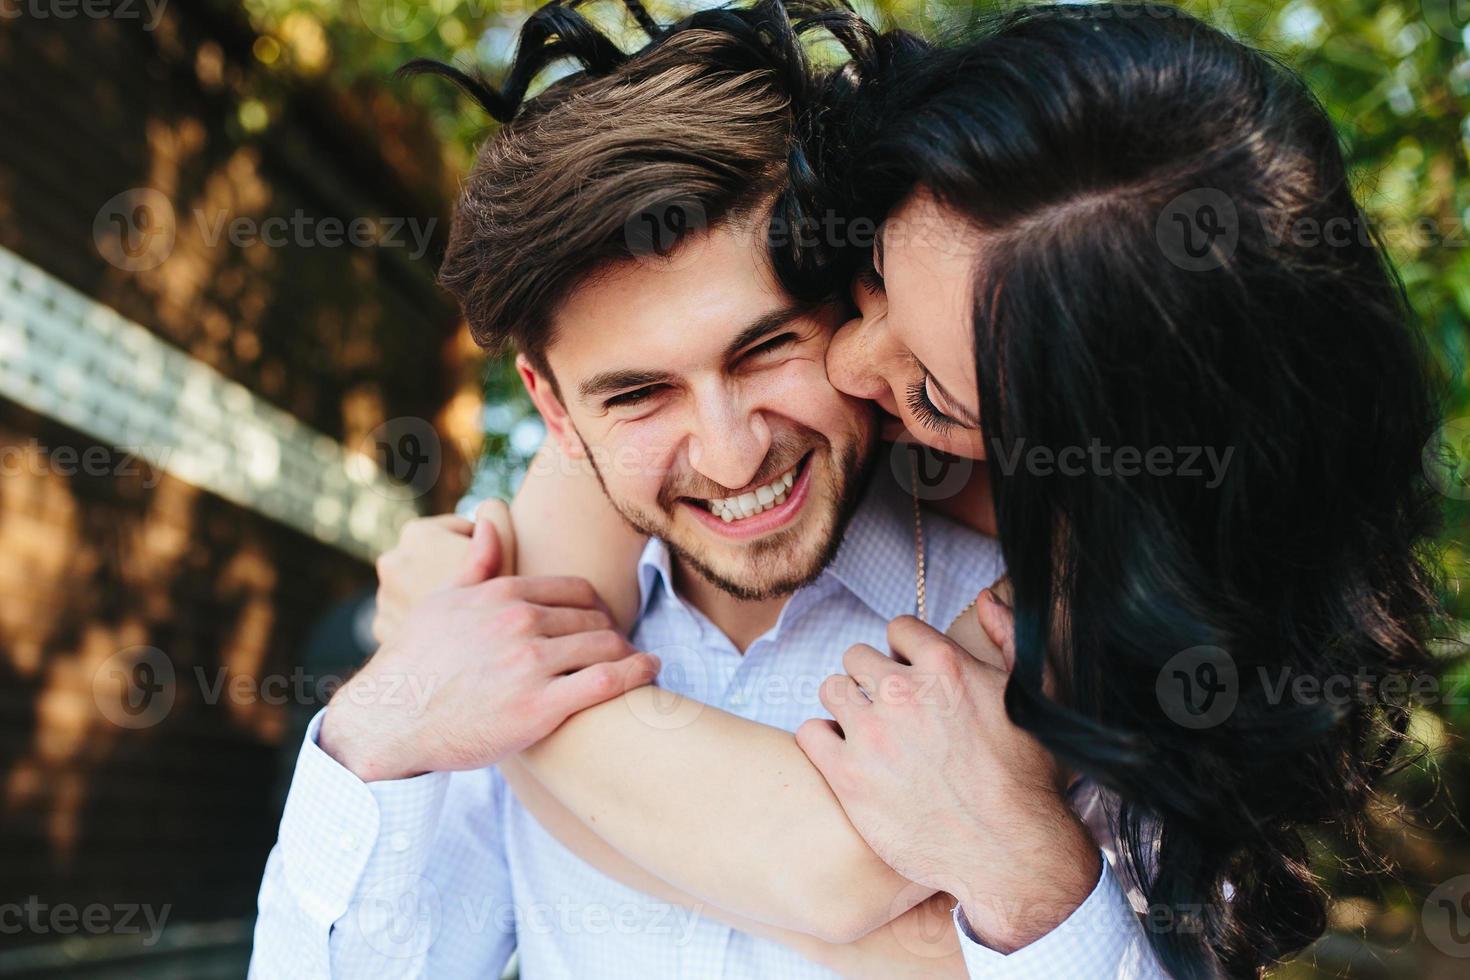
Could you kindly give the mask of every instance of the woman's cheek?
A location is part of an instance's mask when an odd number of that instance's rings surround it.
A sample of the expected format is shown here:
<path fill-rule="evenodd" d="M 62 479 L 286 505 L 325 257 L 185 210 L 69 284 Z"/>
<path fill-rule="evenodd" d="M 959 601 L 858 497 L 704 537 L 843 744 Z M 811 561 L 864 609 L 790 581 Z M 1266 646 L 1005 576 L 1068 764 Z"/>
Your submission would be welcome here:
<path fill-rule="evenodd" d="M 956 456 L 974 459 L 986 459 L 983 432 L 967 429 L 955 429 L 942 432 L 926 426 L 913 417 L 905 408 L 901 419 L 909 436 L 918 442 L 933 449 Z"/>

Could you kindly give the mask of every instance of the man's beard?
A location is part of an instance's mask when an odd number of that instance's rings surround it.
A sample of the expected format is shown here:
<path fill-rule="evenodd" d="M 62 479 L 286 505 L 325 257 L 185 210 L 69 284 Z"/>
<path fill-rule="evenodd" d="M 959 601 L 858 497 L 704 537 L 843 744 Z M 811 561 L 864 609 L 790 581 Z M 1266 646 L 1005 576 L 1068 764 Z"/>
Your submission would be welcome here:
<path fill-rule="evenodd" d="M 779 578 L 738 581 L 716 568 L 705 553 L 676 541 L 671 533 L 673 508 L 677 507 L 678 494 L 661 493 L 662 519 L 658 520 L 610 494 L 593 452 L 586 453 L 605 495 L 625 521 L 641 533 L 662 540 L 674 556 L 714 586 L 743 601 L 761 601 L 788 595 L 818 578 L 840 550 L 843 533 L 861 501 L 875 455 L 876 435 L 875 431 L 862 443 L 836 449 L 824 436 L 810 452 L 812 456 L 805 466 L 815 467 L 819 454 L 833 463 L 828 478 L 835 477 L 836 487 L 820 487 L 813 485 L 804 508 L 827 506 L 825 514 L 811 515 L 828 523 L 809 561 L 785 553 L 809 532 L 801 526 L 788 528 L 741 545 L 748 571 L 761 567 L 764 559 L 787 572 Z M 800 524 L 812 519 L 809 515 L 801 515 Z"/>

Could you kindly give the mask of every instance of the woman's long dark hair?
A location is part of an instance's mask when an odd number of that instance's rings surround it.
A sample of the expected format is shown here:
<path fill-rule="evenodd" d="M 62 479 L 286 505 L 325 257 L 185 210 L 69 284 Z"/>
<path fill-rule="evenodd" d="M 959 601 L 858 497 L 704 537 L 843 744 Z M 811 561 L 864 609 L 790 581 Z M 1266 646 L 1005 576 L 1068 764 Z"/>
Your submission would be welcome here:
<path fill-rule="evenodd" d="M 1105 4 L 1028 8 L 1007 15 L 962 44 L 931 49 L 908 34 L 866 35 L 849 43 L 855 63 L 834 77 L 811 156 L 847 212 L 880 217 L 922 186 L 979 230 L 983 250 L 974 277 L 974 351 L 1002 545 L 1014 590 L 1018 661 L 1006 698 L 1010 716 L 1067 763 L 1116 793 L 1115 834 L 1151 905 L 1171 912 L 1170 927 L 1150 932 L 1159 958 L 1175 977 L 1247 976 L 1311 943 L 1326 927 L 1326 898 L 1310 868 L 1305 831 L 1328 824 L 1361 848 L 1374 786 L 1403 742 L 1410 708 L 1383 696 L 1383 684 L 1427 672 L 1436 588 L 1422 555 L 1436 513 L 1420 457 L 1435 424 L 1435 408 L 1401 286 L 1354 201 L 1338 139 L 1322 107 L 1292 71 L 1172 7 Z M 1080 476 L 1026 464 L 1029 448 L 1098 447 L 1109 454 Z M 1281 681 L 1338 679 L 1352 697 L 1298 698 Z M 1112 473 L 1119 449 L 1172 462 L 1126 477 Z M 1065 693 L 1060 703 L 1041 694 L 1048 647 Z M 1188 682 L 1212 688 L 1226 708 L 1205 707 Z M 1227 461 L 1217 481 L 1203 449 Z M 1179 471 L 1195 448 L 1197 475 Z"/>

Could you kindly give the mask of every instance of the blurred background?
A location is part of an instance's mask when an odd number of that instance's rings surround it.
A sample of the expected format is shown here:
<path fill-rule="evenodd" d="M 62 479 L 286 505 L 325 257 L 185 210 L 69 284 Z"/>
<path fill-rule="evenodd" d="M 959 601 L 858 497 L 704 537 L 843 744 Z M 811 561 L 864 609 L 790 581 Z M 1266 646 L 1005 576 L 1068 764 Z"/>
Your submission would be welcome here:
<path fill-rule="evenodd" d="M 303 723 L 368 650 L 373 558 L 413 514 L 452 510 L 467 493 L 507 493 L 541 433 L 506 364 L 485 361 L 434 280 L 456 184 L 491 124 L 441 83 L 394 81 L 392 70 L 415 56 L 503 66 L 530 0 L 0 0 L 0 976 L 242 976 L 257 888 Z M 1444 444 L 1430 448 L 1445 504 L 1446 659 L 1465 635 L 1470 459 L 1470 182 L 1470 0 L 1221 0 L 1182 5 L 1298 66 L 1325 102 L 1346 140 L 1363 201 L 1402 270 L 1446 397 Z M 1470 977 L 1470 837 L 1459 814 L 1470 799 L 1470 758 L 1460 746 L 1470 720 L 1470 673 L 1452 665 L 1446 685 L 1418 710 L 1414 731 L 1424 748 L 1395 779 L 1377 834 L 1399 869 L 1393 876 L 1336 863 L 1330 834 L 1318 846 L 1334 901 L 1331 934 L 1279 976 Z M 965 0 L 898 0 L 859 8 L 925 33 L 961 28 L 989 6 Z M 622 23 L 618 6 L 588 4 L 604 23 Z M 692 7 L 655 1 L 648 5 L 663 20 Z"/>

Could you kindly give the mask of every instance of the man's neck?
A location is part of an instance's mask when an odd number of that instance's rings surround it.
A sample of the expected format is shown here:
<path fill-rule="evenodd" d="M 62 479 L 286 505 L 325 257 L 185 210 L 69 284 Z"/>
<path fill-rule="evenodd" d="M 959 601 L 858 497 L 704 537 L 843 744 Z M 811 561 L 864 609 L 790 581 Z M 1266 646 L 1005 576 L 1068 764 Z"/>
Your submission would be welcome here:
<path fill-rule="evenodd" d="M 675 587 L 680 595 L 709 619 L 735 646 L 743 654 L 754 640 L 773 627 L 790 596 L 786 595 L 764 600 L 745 600 L 735 597 L 698 574 L 687 569 L 676 557 L 672 562 Z"/>

